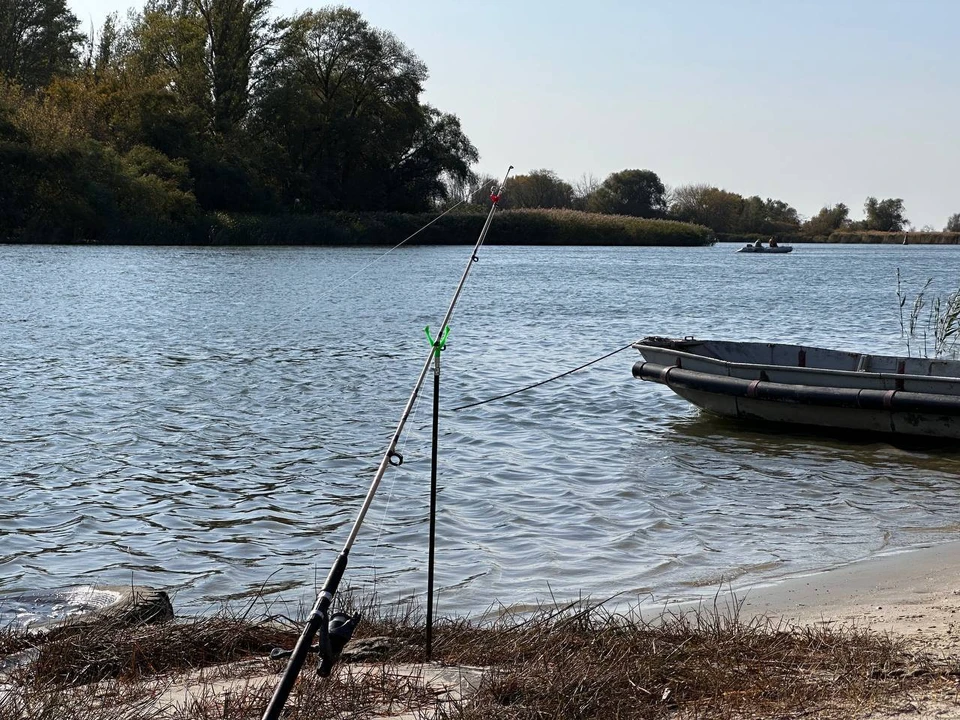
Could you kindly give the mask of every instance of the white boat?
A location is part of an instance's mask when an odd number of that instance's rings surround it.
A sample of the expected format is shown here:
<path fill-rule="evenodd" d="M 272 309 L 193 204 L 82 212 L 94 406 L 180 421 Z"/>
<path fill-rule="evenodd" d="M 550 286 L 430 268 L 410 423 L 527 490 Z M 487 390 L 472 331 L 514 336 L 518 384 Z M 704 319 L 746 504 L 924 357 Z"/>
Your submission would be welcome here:
<path fill-rule="evenodd" d="M 789 253 L 793 251 L 793 246 L 776 246 L 772 247 L 766 246 L 757 246 L 752 244 L 748 244 L 735 251 L 739 253 Z"/>
<path fill-rule="evenodd" d="M 721 416 L 836 429 L 939 438 L 960 438 L 960 361 L 876 355 L 785 344 L 648 337 L 634 344 L 645 360 L 634 364 L 633 373 L 637 378 L 659 382 L 698 407 Z"/>

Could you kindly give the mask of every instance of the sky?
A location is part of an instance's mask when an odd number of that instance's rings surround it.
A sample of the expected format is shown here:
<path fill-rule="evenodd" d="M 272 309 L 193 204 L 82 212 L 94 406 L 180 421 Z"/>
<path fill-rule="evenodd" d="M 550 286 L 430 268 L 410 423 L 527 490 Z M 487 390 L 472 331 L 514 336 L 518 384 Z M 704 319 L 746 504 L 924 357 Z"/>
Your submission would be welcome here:
<path fill-rule="evenodd" d="M 848 204 L 853 219 L 861 219 L 866 196 L 902 198 L 912 226 L 943 229 L 949 216 L 960 211 L 960 66 L 955 33 L 960 24 L 960 0 L 594 0 L 587 2 L 551 0 L 354 0 L 342 3 L 359 11 L 372 25 L 392 32 L 427 64 L 430 74 L 422 100 L 459 117 L 465 132 L 480 152 L 477 171 L 500 177 L 511 164 L 519 173 L 548 168 L 572 184 L 587 174 L 602 180 L 610 173 L 629 168 L 653 169 L 669 187 L 702 182 L 737 193 L 784 200 L 808 218 L 825 205 Z M 84 27 L 98 26 L 107 13 L 143 5 L 129 0 L 67 0 Z M 328 5 L 297 0 L 274 0 L 274 13 L 285 16 Z"/>

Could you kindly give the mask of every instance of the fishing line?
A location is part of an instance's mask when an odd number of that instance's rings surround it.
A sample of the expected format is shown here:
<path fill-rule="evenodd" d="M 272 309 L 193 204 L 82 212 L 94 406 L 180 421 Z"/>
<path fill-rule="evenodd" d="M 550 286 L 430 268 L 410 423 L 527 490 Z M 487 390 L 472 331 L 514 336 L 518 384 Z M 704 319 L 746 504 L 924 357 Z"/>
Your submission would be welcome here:
<path fill-rule="evenodd" d="M 377 538 L 371 556 L 371 565 L 373 565 L 378 557 L 378 553 L 389 508 L 399 472 L 393 472 L 391 475 L 391 481 L 387 491 L 387 497 L 382 517 L 379 524 Z M 411 436 L 416 433 L 417 425 L 417 419 L 421 402 L 423 395 L 419 393 L 411 414 L 411 432 L 405 434 L 400 450 L 400 454 L 403 455 Z M 374 591 L 376 587 L 376 573 L 377 569 L 374 565 Z"/>
<path fill-rule="evenodd" d="M 352 274 L 315 299 L 315 302 L 326 300 L 333 296 L 338 290 L 411 240 L 446 215 L 465 203 L 472 201 L 478 193 L 489 189 L 486 182 L 467 196 L 448 208 L 400 242 L 379 255 Z M 268 335 L 285 323 L 289 322 L 289 317 L 268 329 L 264 334 Z"/>
<path fill-rule="evenodd" d="M 343 280 L 317 299 L 320 300 L 326 299 L 331 296 L 338 290 L 349 282 L 393 252 L 398 249 L 450 212 L 466 202 L 466 198 L 452 206 L 420 228 L 396 245 L 379 255 L 355 272 Z"/>
<path fill-rule="evenodd" d="M 325 296 L 321 296 L 320 300 L 328 297 L 345 284 L 405 244 L 414 237 L 452 211 L 461 205 L 472 200 L 480 191 L 488 190 L 486 183 L 465 197 L 420 228 L 399 243 L 382 254 L 364 266 L 330 290 Z"/>
<path fill-rule="evenodd" d="M 462 405 L 452 408 L 452 411 L 457 411 L 482 405 L 506 398 L 529 390 L 546 384 L 559 379 L 583 369 L 619 353 L 632 347 L 637 341 L 633 341 L 620 348 L 565 372 L 552 377 L 513 391 L 480 401 Z"/>

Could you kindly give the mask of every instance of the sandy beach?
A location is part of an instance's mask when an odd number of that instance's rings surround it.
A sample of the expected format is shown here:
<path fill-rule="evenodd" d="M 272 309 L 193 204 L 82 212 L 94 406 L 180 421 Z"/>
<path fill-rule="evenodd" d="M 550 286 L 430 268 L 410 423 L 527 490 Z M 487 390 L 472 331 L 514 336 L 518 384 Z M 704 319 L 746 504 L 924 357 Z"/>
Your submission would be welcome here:
<path fill-rule="evenodd" d="M 865 628 L 904 638 L 911 649 L 960 665 L 960 541 L 872 558 L 819 573 L 791 578 L 773 585 L 734 591 L 734 597 L 742 601 L 742 614 L 747 617 L 760 615 L 802 625 L 825 623 Z M 876 720 L 883 718 L 938 718 L 942 720 L 960 719 L 960 683 L 953 682 L 918 697 L 905 698 L 898 712 L 868 713 L 860 717 Z M 720 600 L 733 601 L 729 594 Z"/>
<path fill-rule="evenodd" d="M 821 572 L 785 579 L 777 583 L 723 592 L 716 598 L 720 607 L 732 608 L 739 602 L 741 620 L 761 617 L 801 626 L 823 624 L 867 629 L 903 638 L 911 650 L 960 667 L 960 541 L 881 556 Z M 848 716 L 852 720 L 960 720 L 960 683 L 947 679 L 932 684 L 920 693 L 893 699 L 892 705 L 881 711 L 874 709 L 852 710 Z M 438 692 L 448 692 L 452 698 L 461 697 L 465 688 L 476 687 L 484 673 L 480 668 L 447 668 L 440 675 L 441 667 L 426 665 L 396 665 L 389 671 L 401 676 L 431 678 Z M 265 674 L 248 680 L 263 687 L 272 687 L 277 676 Z M 836 709 L 822 714 L 826 718 L 837 718 Z M 821 717 L 816 710 L 803 713 L 805 717 Z M 350 672 L 374 670 L 353 666 Z M 402 714 L 388 717 L 407 718 L 415 715 Z M 349 672 L 344 665 L 337 672 Z"/>
<path fill-rule="evenodd" d="M 743 602 L 743 612 L 748 615 L 765 615 L 800 624 L 825 623 L 843 623 L 891 633 L 921 641 L 927 646 L 947 654 L 956 653 L 960 645 L 960 541 L 876 557 L 818 573 L 791 578 L 770 586 L 760 586 L 734 592 Z"/>
<path fill-rule="evenodd" d="M 711 613 L 715 602 L 720 613 L 737 613 L 741 622 L 767 618 L 782 629 L 814 626 L 863 629 L 902 639 L 908 652 L 906 664 L 863 666 L 853 672 L 882 672 L 881 677 L 904 678 L 904 685 L 886 684 L 895 694 L 863 697 L 863 707 L 838 706 L 829 690 L 824 705 L 817 703 L 800 708 L 803 717 L 861 720 L 960 720 L 960 541 L 880 556 L 822 572 L 787 578 L 767 585 L 725 590 L 698 603 Z M 235 708 L 230 717 L 248 717 L 243 705 L 258 712 L 278 681 L 278 667 L 264 657 L 214 664 L 203 669 L 150 675 L 131 685 L 109 681 L 78 687 L 74 692 L 104 699 L 121 687 L 129 698 L 121 703 L 131 718 L 146 710 L 149 717 L 226 717 L 227 705 Z M 382 702 L 371 710 L 379 717 L 405 720 L 440 716 L 471 697 L 491 670 L 487 667 L 360 660 L 361 645 L 377 638 L 348 644 L 344 655 L 355 655 L 353 662 L 340 663 L 334 673 L 346 687 L 360 685 L 381 688 Z M 675 614 L 695 607 L 688 604 L 663 604 L 643 603 L 643 616 L 657 617 L 664 611 Z M 794 714 L 763 714 L 746 706 L 750 719 L 798 716 Z M 99 712 L 109 710 L 108 705 L 96 699 L 90 707 Z M 799 672 L 817 674 L 822 666 L 815 664 Z M 778 681 L 790 685 L 793 676 L 786 675 Z"/>

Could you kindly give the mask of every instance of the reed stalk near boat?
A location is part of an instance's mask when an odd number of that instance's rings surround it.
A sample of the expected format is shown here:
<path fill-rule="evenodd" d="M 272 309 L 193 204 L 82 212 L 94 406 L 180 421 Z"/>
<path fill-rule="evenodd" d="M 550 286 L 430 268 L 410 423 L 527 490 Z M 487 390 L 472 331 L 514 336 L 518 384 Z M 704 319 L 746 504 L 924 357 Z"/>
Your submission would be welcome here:
<path fill-rule="evenodd" d="M 927 295 L 933 279 L 928 277 L 921 289 L 911 300 L 907 292 L 903 288 L 902 277 L 898 267 L 897 272 L 897 292 L 901 337 L 905 343 L 908 356 L 913 357 L 915 341 L 922 341 L 922 357 L 930 357 L 929 341 L 932 336 L 933 343 L 933 357 L 938 358 L 944 357 L 955 358 L 957 354 L 957 342 L 960 337 L 960 288 L 946 294 L 936 294 L 930 300 Z M 908 305 L 910 310 L 905 314 L 905 309 Z M 923 314 L 924 307 L 929 309 Z"/>

